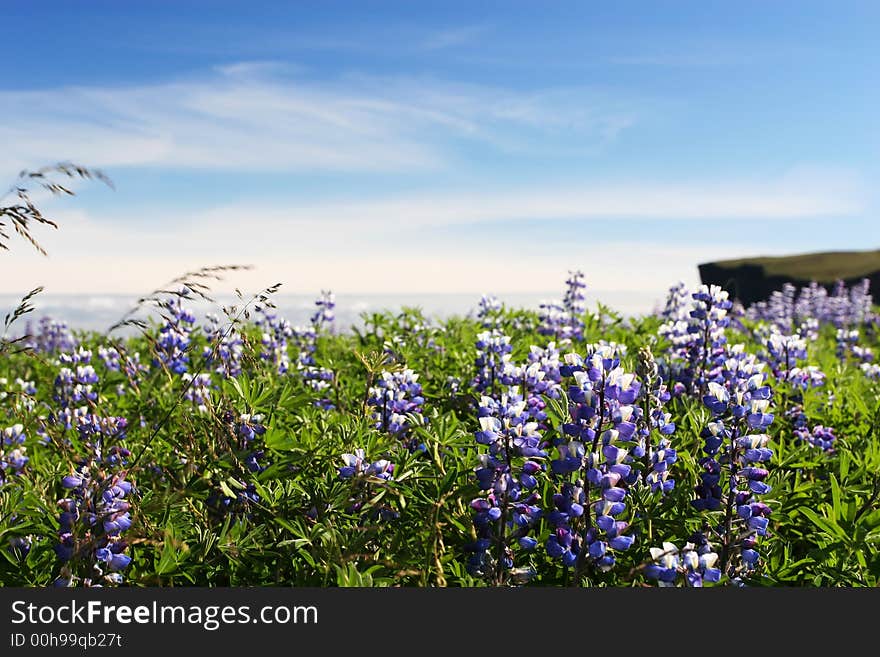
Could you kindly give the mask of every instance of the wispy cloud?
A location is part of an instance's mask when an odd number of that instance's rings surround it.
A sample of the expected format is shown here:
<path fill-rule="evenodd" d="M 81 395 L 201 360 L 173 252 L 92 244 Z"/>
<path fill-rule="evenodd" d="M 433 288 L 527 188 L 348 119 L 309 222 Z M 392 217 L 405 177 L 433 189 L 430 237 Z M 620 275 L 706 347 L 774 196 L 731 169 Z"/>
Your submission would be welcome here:
<path fill-rule="evenodd" d="M 456 143 L 471 141 L 492 149 L 528 150 L 558 147 L 585 148 L 606 142 L 631 123 L 633 116 L 587 90 L 539 90 L 530 94 L 477 85 L 458 85 L 430 79 L 349 77 L 319 82 L 298 77 L 270 62 L 247 62 L 223 66 L 208 79 L 116 88 L 86 87 L 0 92 L 0 166 L 12 170 L 65 157 L 99 166 L 133 166 L 270 171 L 283 170 L 336 171 L 403 171 L 436 169 L 456 160 Z"/>
<path fill-rule="evenodd" d="M 186 216 L 166 209 L 174 234 L 159 231 L 134 209 L 109 217 L 68 210 L 53 212 L 61 221 L 61 231 L 41 233 L 40 239 L 51 255 L 47 261 L 23 249 L 17 250 L 15 276 L 0 278 L 0 292 L 20 292 L 31 282 L 45 284 L 54 292 L 98 291 L 136 292 L 193 267 L 221 262 L 257 263 L 259 270 L 240 279 L 254 287 L 280 279 L 299 291 L 328 287 L 351 292 L 478 292 L 484 290 L 532 292 L 546 290 L 571 267 L 583 267 L 594 286 L 607 290 L 657 291 L 680 278 L 695 281 L 697 263 L 717 258 L 788 252 L 786 240 L 764 241 L 771 221 L 789 226 L 773 234 L 785 234 L 800 219 L 851 215 L 863 208 L 859 182 L 844 173 L 802 168 L 772 180 L 667 184 L 619 183 L 612 187 L 545 188 L 385 198 L 381 200 L 242 204 L 219 207 Z M 653 243 L 650 236 L 630 234 L 626 220 L 636 218 L 655 220 L 659 229 L 676 221 L 717 223 L 717 234 L 731 237 L 702 243 Z M 596 222 L 619 222 L 621 239 L 596 242 L 590 225 Z M 570 220 L 572 229 L 566 240 L 543 235 L 542 220 Z M 490 245 L 474 237 L 466 224 L 498 224 Z M 500 223 L 520 218 L 532 222 L 510 232 Z"/>
<path fill-rule="evenodd" d="M 661 296 L 668 285 L 680 279 L 696 283 L 696 263 L 707 257 L 734 257 L 745 255 L 742 245 L 708 244 L 660 245 L 640 244 L 637 257 L 633 257 L 633 243 L 621 241 L 572 248 L 572 244 L 531 243 L 529 248 L 501 239 L 490 249 L 479 243 L 460 238 L 452 249 L 446 242 L 406 237 L 374 242 L 340 230 L 306 234 L 295 225 L 276 233 L 239 215 L 237 224 L 209 223 L 188 223 L 175 233 L 174 240 L 153 230 L 134 231 L 121 226 L 108 228 L 79 213 L 62 213 L 63 230 L 42 240 L 52 256 L 47 260 L 25 251 L 17 256 L 15 276 L 0 278 L 0 294 L 19 294 L 41 283 L 49 293 L 142 293 L 192 268 L 209 264 L 244 263 L 257 265 L 254 271 L 234 275 L 216 290 L 256 289 L 281 281 L 286 292 L 306 293 L 329 288 L 341 293 L 465 293 L 477 295 L 488 290 L 500 293 L 541 293 L 561 289 L 567 269 L 580 268 L 587 272 L 591 287 L 616 295 L 632 294 Z"/>
<path fill-rule="evenodd" d="M 482 25 L 472 25 L 445 29 L 430 34 L 425 40 L 423 44 L 424 49 L 433 50 L 459 46 L 474 42 L 489 31 L 488 26 Z"/>
<path fill-rule="evenodd" d="M 541 186 L 475 193 L 447 191 L 443 194 L 432 193 L 371 199 L 290 204 L 283 207 L 260 207 L 259 216 L 276 229 L 287 227 L 308 232 L 340 229 L 373 232 L 379 229 L 434 227 L 525 220 L 584 220 L 647 219 L 665 222 L 684 220 L 758 222 L 853 215 L 863 209 L 864 193 L 857 177 L 821 171 L 797 170 L 772 180 L 756 181 L 743 180 L 672 183 L 629 182 L 603 185 L 589 184 L 575 187 Z M 215 208 L 202 215 L 205 222 L 232 222 L 255 206 Z"/>
<path fill-rule="evenodd" d="M 634 41 L 608 42 L 604 45 L 612 54 L 605 55 L 602 59 L 609 64 L 622 66 L 697 69 L 738 67 L 757 65 L 772 66 L 781 63 L 833 58 L 840 53 L 819 44 L 781 39 L 772 41 L 740 40 L 733 41 L 725 35 L 689 37 L 664 44 L 658 43 L 652 47 Z M 612 52 L 624 48 L 626 52 Z"/>

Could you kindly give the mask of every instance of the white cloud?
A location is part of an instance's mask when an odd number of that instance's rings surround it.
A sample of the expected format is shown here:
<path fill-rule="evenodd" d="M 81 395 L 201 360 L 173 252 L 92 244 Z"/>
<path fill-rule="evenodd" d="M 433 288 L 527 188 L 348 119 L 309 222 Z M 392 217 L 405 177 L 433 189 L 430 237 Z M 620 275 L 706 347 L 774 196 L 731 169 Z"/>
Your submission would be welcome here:
<path fill-rule="evenodd" d="M 472 25 L 441 30 L 431 34 L 424 41 L 423 48 L 431 50 L 440 49 L 463 45 L 473 42 L 488 31 L 488 27 L 483 25 Z"/>
<path fill-rule="evenodd" d="M 98 216 L 63 208 L 49 215 L 60 219 L 61 231 L 37 231 L 51 258 L 40 258 L 23 243 L 15 243 L 10 273 L 0 278 L 0 292 L 19 293 L 44 283 L 51 292 L 144 292 L 184 271 L 206 264 L 243 263 L 258 265 L 255 272 L 235 277 L 234 284 L 254 288 L 281 281 L 288 291 L 308 292 L 329 287 L 339 292 L 539 292 L 560 288 L 567 268 L 583 268 L 592 286 L 625 294 L 661 292 L 679 277 L 694 282 L 698 261 L 752 254 L 727 244 L 655 245 L 640 237 L 587 250 L 540 239 L 540 220 L 568 220 L 576 231 L 586 222 L 639 218 L 665 222 L 692 220 L 723 222 L 723 230 L 759 234 L 765 221 L 853 215 L 864 207 L 864 190 L 850 173 L 800 167 L 772 180 L 586 183 L 582 185 L 491 188 L 449 190 L 427 189 L 417 193 L 310 200 L 244 203 L 178 216 L 171 202 L 156 212 L 158 222 L 127 205 Z M 0 172 L 67 158 L 100 167 L 142 166 L 265 171 L 308 170 L 405 171 L 455 165 L 454 141 L 472 140 L 487 148 L 508 150 L 558 148 L 580 149 L 612 139 L 636 119 L 628 108 L 583 88 L 528 93 L 407 78 L 386 79 L 355 77 L 320 83 L 293 76 L 269 62 L 225 65 L 212 79 L 118 88 L 81 87 L 38 91 L 0 91 Z M 502 231 L 492 245 L 475 244 L 465 225 L 533 220 L 536 230 L 525 238 Z M 436 239 L 441 226 L 461 239 Z"/>
<path fill-rule="evenodd" d="M 431 242 L 401 244 L 392 242 L 384 246 L 348 244 L 346 248 L 336 248 L 330 235 L 295 242 L 276 235 L 254 236 L 250 227 L 235 245 L 226 243 L 220 251 L 216 232 L 194 230 L 176 238 L 179 249 L 167 250 L 168 237 L 153 233 L 128 234 L 124 231 L 106 231 L 92 224 L 80 224 L 66 219 L 61 234 L 42 240 L 51 253 L 48 259 L 24 252 L 16 256 L 15 276 L 0 279 L 0 293 L 20 293 L 40 284 L 50 293 L 143 293 L 184 272 L 203 265 L 254 264 L 254 271 L 233 274 L 219 289 L 255 290 L 280 281 L 285 291 L 307 293 L 327 288 L 342 293 L 483 293 L 560 293 L 568 268 L 583 268 L 591 286 L 614 296 L 661 296 L 668 285 L 680 279 L 696 282 L 695 264 L 706 257 L 734 257 L 743 253 L 734 247 L 700 244 L 677 246 L 604 243 L 593 249 L 552 248 L 548 243 L 535 249 L 489 248 L 463 241 L 457 251 Z"/>
<path fill-rule="evenodd" d="M 218 67 L 212 77 L 140 86 L 106 87 L 85 86 L 29 91 L 0 91 L 0 170 L 12 171 L 64 158 L 104 167 L 138 165 L 165 167 L 268 171 L 406 171 L 437 168 L 455 159 L 455 140 L 470 140 L 501 148 L 588 148 L 605 142 L 632 123 L 632 112 L 613 104 L 598 94 L 585 89 L 542 89 L 531 94 L 475 85 L 457 85 L 431 79 L 349 76 L 333 81 L 316 81 L 297 75 L 297 68 L 270 62 L 245 62 Z"/>
<path fill-rule="evenodd" d="M 594 287 L 626 294 L 661 294 L 677 279 L 696 282 L 698 262 L 753 255 L 758 248 L 765 255 L 784 254 L 787 246 L 780 239 L 767 246 L 762 239 L 767 220 L 792 221 L 803 218 L 838 216 L 860 210 L 858 187 L 846 176 L 816 169 L 801 169 L 774 181 L 663 185 L 638 183 L 608 187 L 558 188 L 475 194 L 466 193 L 315 204 L 254 204 L 223 207 L 178 217 L 167 209 L 162 230 L 132 209 L 127 216 L 95 217 L 81 211 L 59 210 L 60 231 L 41 230 L 38 237 L 51 254 L 47 260 L 36 255 L 23 243 L 14 244 L 15 275 L 0 278 L 0 292 L 17 293 L 43 283 L 53 292 L 144 292 L 184 271 L 208 264 L 256 264 L 255 272 L 235 276 L 235 284 L 254 289 L 280 280 L 288 291 L 306 292 L 329 287 L 341 292 L 539 292 L 560 287 L 568 268 L 582 268 Z M 592 243 L 585 239 L 591 222 L 620 220 L 635 217 L 666 223 L 686 219 L 718 222 L 720 231 L 732 231 L 739 239 L 712 243 L 656 244 L 635 234 L 630 241 Z M 510 219 L 532 219 L 526 238 L 502 228 L 490 244 L 473 239 L 466 224 L 499 222 Z M 541 220 L 570 220 L 573 232 L 569 243 L 553 242 L 541 235 Z"/>
<path fill-rule="evenodd" d="M 606 220 L 619 218 L 650 219 L 659 221 L 706 220 L 766 221 L 849 215 L 862 210 L 864 199 L 858 179 L 845 173 L 815 169 L 798 169 L 775 180 L 656 184 L 639 182 L 561 187 L 542 186 L 475 193 L 454 191 L 374 199 L 291 204 L 283 207 L 249 206 L 215 208 L 204 213 L 203 221 L 228 225 L 248 214 L 259 215 L 261 223 L 275 231 L 287 229 L 307 234 L 339 230 L 373 232 L 400 228 L 460 225 L 516 220 Z"/>

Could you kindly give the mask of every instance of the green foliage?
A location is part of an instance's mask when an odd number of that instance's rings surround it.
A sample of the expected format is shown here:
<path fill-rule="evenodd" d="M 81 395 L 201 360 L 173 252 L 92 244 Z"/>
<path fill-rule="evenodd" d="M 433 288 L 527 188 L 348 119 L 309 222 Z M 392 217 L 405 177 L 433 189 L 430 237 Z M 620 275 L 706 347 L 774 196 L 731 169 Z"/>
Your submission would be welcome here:
<path fill-rule="evenodd" d="M 244 324 L 244 373 L 234 380 L 214 374 L 211 398 L 203 411 L 181 397 L 186 382 L 154 366 L 134 388 L 123 373 L 107 370 L 96 355 L 93 362 L 101 381 L 93 413 L 127 417 L 130 427 L 124 445 L 133 452 L 128 478 L 136 483 L 132 513 L 135 524 L 126 534 L 133 561 L 124 575 L 128 586 L 240 586 L 263 585 L 322 586 L 482 586 L 484 582 L 467 574 L 465 545 L 475 538 L 468 502 L 478 494 L 473 475 L 479 451 L 472 435 L 478 426 L 468 380 L 474 375 L 474 342 L 482 327 L 472 319 L 455 318 L 433 325 L 415 308 L 401 312 L 371 314 L 358 331 L 319 337 L 315 360 L 335 373 L 329 396 L 336 409 L 323 410 L 314 404 L 316 395 L 294 371 L 284 376 L 259 357 L 260 339 L 255 327 Z M 852 364 L 836 360 L 833 337 L 823 333 L 809 357 L 829 375 L 825 387 L 808 393 L 803 404 L 810 419 L 836 429 L 837 453 L 827 454 L 795 441 L 782 416 L 771 428 L 775 455 L 767 500 L 773 509 L 769 535 L 762 543 L 766 563 L 751 583 L 765 585 L 875 586 L 880 578 L 880 406 L 877 387 Z M 0 359 L 0 415 L 7 424 L 24 424 L 29 462 L 24 471 L 0 484 L 0 583 L 9 586 L 48 586 L 58 575 L 60 565 L 53 550 L 58 526 L 56 500 L 64 495 L 59 482 L 83 453 L 75 433 L 47 422 L 58 364 L 53 357 L 11 352 Z M 682 397 L 671 402 L 679 460 L 675 466 L 676 489 L 664 499 L 634 491 L 632 506 L 643 515 L 632 520 L 637 542 L 613 571 L 596 577 L 591 584 L 627 586 L 642 584 L 640 570 L 650 547 L 668 539 L 681 545 L 705 521 L 690 506 L 708 413 L 698 401 Z M 382 371 L 406 366 L 417 371 L 424 389 L 426 421 L 413 429 L 424 450 L 411 452 L 396 438 L 375 429 L 365 404 L 368 389 Z M 627 345 L 631 356 L 656 338 L 657 318 L 625 319 L 605 307 L 586 318 L 586 340 L 611 340 Z M 227 418 L 260 413 L 268 430 L 261 439 L 268 468 L 255 474 L 247 469 Z M 386 458 L 396 465 L 390 482 L 339 479 L 340 456 L 360 448 L 372 459 Z M 537 333 L 534 312 L 505 310 L 500 319 L 514 346 L 513 361 L 523 361 L 531 344 L 544 345 L 548 340 Z M 520 565 L 536 568 L 532 585 L 566 585 L 566 573 L 539 548 Z M 241 513 L 219 513 L 213 500 L 234 497 L 251 485 L 260 499 Z M 126 340 L 117 346 L 150 362 L 154 333 Z M 549 432 L 556 431 L 567 411 L 564 402 L 549 400 Z M 109 338 L 95 334 L 79 336 L 94 354 Z M 18 378 L 36 383 L 37 393 L 29 396 L 13 384 Z M 208 338 L 195 331 L 191 354 L 201 354 Z M 551 529 L 543 523 L 535 533 L 542 546 Z M 19 538 L 30 542 L 28 552 L 12 547 Z M 775 401 L 783 404 L 787 392 L 778 386 Z"/>

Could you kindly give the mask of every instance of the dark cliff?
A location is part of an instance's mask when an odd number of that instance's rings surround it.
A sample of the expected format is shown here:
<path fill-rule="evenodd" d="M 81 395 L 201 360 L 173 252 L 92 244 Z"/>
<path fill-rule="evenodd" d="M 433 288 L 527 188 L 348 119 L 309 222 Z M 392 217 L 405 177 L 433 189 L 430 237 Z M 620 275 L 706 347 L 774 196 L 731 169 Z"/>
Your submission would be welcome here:
<path fill-rule="evenodd" d="M 699 264 L 699 271 L 702 283 L 720 285 L 746 306 L 767 299 L 774 290 L 778 290 L 787 282 L 800 288 L 814 281 L 830 290 L 838 280 L 842 280 L 848 285 L 852 285 L 867 277 L 870 281 L 872 290 L 880 290 L 880 250 L 867 251 L 825 252 L 779 257 L 760 257 Z"/>

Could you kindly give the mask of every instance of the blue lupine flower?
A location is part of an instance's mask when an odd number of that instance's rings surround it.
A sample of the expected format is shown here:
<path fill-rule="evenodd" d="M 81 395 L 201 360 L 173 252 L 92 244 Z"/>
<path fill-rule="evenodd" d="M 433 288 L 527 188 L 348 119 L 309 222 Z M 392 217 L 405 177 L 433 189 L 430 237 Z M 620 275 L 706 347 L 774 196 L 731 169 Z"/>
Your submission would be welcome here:
<path fill-rule="evenodd" d="M 528 570 L 515 570 L 516 548 L 528 553 L 538 542 L 527 534 L 541 516 L 540 496 L 537 490 L 540 476 L 545 468 L 540 461 L 546 457 L 537 423 L 531 421 L 526 410 L 526 402 L 515 396 L 502 395 L 500 400 L 487 396 L 482 397 L 479 410 L 480 430 L 475 433 L 477 444 L 488 446 L 488 451 L 479 455 L 480 466 L 475 471 L 478 486 L 484 494 L 470 503 L 474 513 L 473 520 L 478 539 L 467 547 L 471 553 L 467 567 L 471 574 L 484 577 L 496 586 L 512 582 L 517 571 L 522 578 Z"/>
<path fill-rule="evenodd" d="M 579 579 L 584 567 L 589 566 L 599 571 L 608 571 L 616 564 L 615 552 L 624 551 L 632 545 L 633 537 L 626 534 L 628 523 L 617 518 L 626 510 L 625 498 L 633 475 L 632 458 L 626 444 L 638 450 L 636 430 L 641 410 L 632 405 L 640 394 L 641 384 L 634 375 L 621 369 L 617 350 L 611 345 L 588 345 L 586 358 L 567 353 L 562 373 L 576 380 L 568 389 L 570 421 L 562 425 L 562 438 L 554 440 L 557 457 L 550 464 L 558 488 L 553 498 L 554 509 L 547 517 L 553 531 L 546 545 L 549 556 L 561 559 L 565 566 L 575 568 L 575 580 Z"/>
<path fill-rule="evenodd" d="M 115 347 L 110 347 L 98 346 L 98 355 L 104 364 L 105 368 L 111 371 L 120 371 L 120 359 L 121 357 L 118 351 Z"/>
<path fill-rule="evenodd" d="M 78 341 L 68 326 L 66 322 L 55 320 L 49 317 L 43 317 L 39 320 L 38 327 L 35 331 L 30 322 L 27 323 L 25 333 L 28 337 L 25 343 L 27 349 L 39 353 L 52 355 L 72 352 L 78 347 Z"/>
<path fill-rule="evenodd" d="M 872 309 L 873 301 L 870 292 L 870 280 L 864 279 L 859 283 L 848 289 L 843 281 L 837 281 L 831 294 L 825 288 L 814 282 L 801 288 L 796 299 L 794 297 L 794 287 L 789 285 L 771 295 L 770 301 L 754 303 L 748 310 L 748 318 L 774 324 L 784 333 L 790 333 L 796 327 L 807 339 L 814 339 L 819 326 L 829 324 L 839 329 L 856 326 L 874 321 L 876 317 Z"/>
<path fill-rule="evenodd" d="M 237 414 L 230 410 L 224 412 L 222 418 L 229 431 L 231 445 L 235 449 L 238 462 L 245 467 L 238 469 L 237 473 L 226 480 L 226 486 L 212 492 L 206 501 L 208 509 L 214 519 L 223 522 L 228 515 L 239 519 L 249 517 L 252 511 L 253 506 L 259 503 L 261 499 L 254 483 L 247 480 L 250 476 L 264 471 L 269 466 L 265 460 L 266 454 L 263 448 L 261 438 L 267 431 L 262 414 Z"/>
<path fill-rule="evenodd" d="M 724 331 L 731 321 L 728 312 L 733 306 L 726 291 L 715 285 L 703 285 L 692 296 L 692 302 L 687 319 L 681 318 L 671 319 L 659 328 L 659 333 L 670 340 L 670 362 L 665 366 L 664 379 L 676 382 L 675 392 L 687 391 L 693 394 L 704 395 L 709 381 L 719 381 L 719 371 L 725 355 L 726 336 Z"/>
<path fill-rule="evenodd" d="M 663 310 L 659 312 L 659 316 L 667 322 L 675 322 L 681 320 L 686 321 L 689 316 L 692 297 L 684 282 L 680 281 L 669 289 Z"/>
<path fill-rule="evenodd" d="M 388 459 L 380 459 L 373 461 L 367 459 L 365 451 L 359 447 L 352 453 L 343 454 L 341 458 L 343 465 L 338 468 L 339 479 L 350 481 L 352 485 L 352 496 L 347 511 L 352 513 L 361 511 L 364 507 L 368 506 L 363 518 L 386 521 L 398 519 L 399 514 L 388 502 L 376 502 L 372 500 L 375 494 L 374 486 L 383 486 L 392 481 L 395 467 Z"/>
<path fill-rule="evenodd" d="M 296 365 L 297 371 L 307 386 L 314 391 L 324 395 L 330 389 L 334 377 L 333 372 L 317 365 L 314 356 L 317 349 L 317 341 L 320 334 L 333 331 L 335 317 L 334 310 L 335 306 L 334 295 L 326 290 L 315 302 L 316 310 L 308 327 L 296 327 L 292 329 L 292 338 L 299 350 Z M 317 406 L 325 410 L 335 409 L 335 404 L 325 395 L 312 402 Z"/>
<path fill-rule="evenodd" d="M 244 343 L 239 333 L 234 327 L 230 329 L 222 325 L 218 316 L 214 314 L 207 314 L 206 319 L 205 333 L 210 343 L 203 348 L 203 355 L 208 365 L 213 365 L 213 371 L 227 378 L 235 378 L 240 375 L 242 368 L 242 360 L 244 352 Z M 212 362 L 213 357 L 217 363 Z"/>
<path fill-rule="evenodd" d="M 476 318 L 484 329 L 500 329 L 502 323 L 503 305 L 496 296 L 484 294 L 481 298 L 476 314 Z"/>
<path fill-rule="evenodd" d="M 315 328 L 316 332 L 325 331 L 332 333 L 334 329 L 335 315 L 335 295 L 329 291 L 322 291 L 320 297 L 315 301 L 316 309 L 310 320 L 311 324 Z"/>
<path fill-rule="evenodd" d="M 811 430 L 805 427 L 794 429 L 794 435 L 799 441 L 808 443 L 828 453 L 834 453 L 835 449 L 834 445 L 836 437 L 832 428 L 821 425 L 816 425 Z"/>
<path fill-rule="evenodd" d="M 566 284 L 566 291 L 562 301 L 543 301 L 539 307 L 539 316 L 540 324 L 537 332 L 543 335 L 552 336 L 556 342 L 583 339 L 584 322 L 581 317 L 585 310 L 584 301 L 585 297 L 582 291 L 586 286 L 583 280 L 584 276 L 580 271 L 570 272 Z"/>
<path fill-rule="evenodd" d="M 566 281 L 566 291 L 563 300 L 563 307 L 568 319 L 568 330 L 560 337 L 564 339 L 583 340 L 584 321 L 580 318 L 585 313 L 585 296 L 583 291 L 586 287 L 583 271 L 569 271 L 569 277 Z"/>
<path fill-rule="evenodd" d="M 57 376 L 54 383 L 55 388 L 53 398 L 63 409 L 85 402 L 95 402 L 98 396 L 95 386 L 99 380 L 97 373 L 90 364 L 91 358 L 91 352 L 81 348 L 71 354 L 61 353 L 60 362 L 73 367 L 62 367 Z"/>
<path fill-rule="evenodd" d="M 203 414 L 207 414 L 211 401 L 211 391 L 212 383 L 210 374 L 203 373 L 194 376 L 189 373 L 184 373 L 182 377 L 184 381 L 188 384 L 184 396 L 185 399 L 192 402 L 198 413 Z"/>
<path fill-rule="evenodd" d="M 477 372 L 472 384 L 476 391 L 485 394 L 496 395 L 502 387 L 513 385 L 517 377 L 510 362 L 510 356 L 512 349 L 509 336 L 504 335 L 499 331 L 495 329 L 478 333 L 476 344 L 477 355 L 475 361 Z"/>
<path fill-rule="evenodd" d="M 384 370 L 374 386 L 370 388 L 367 402 L 373 409 L 372 417 L 376 428 L 398 437 L 411 449 L 417 449 L 419 445 L 410 441 L 410 434 L 412 430 L 411 416 L 417 416 L 417 422 L 421 423 L 425 420 L 421 417 L 423 400 L 422 387 L 418 382 L 418 375 L 411 368 L 390 372 Z"/>
<path fill-rule="evenodd" d="M 160 302 L 163 320 L 154 348 L 155 354 L 154 364 L 160 364 L 174 374 L 182 374 L 188 370 L 190 360 L 189 353 L 192 332 L 196 319 L 193 313 L 183 306 L 183 301 L 192 299 L 190 289 L 184 287 L 175 295 Z"/>
<path fill-rule="evenodd" d="M 653 561 L 644 568 L 646 578 L 657 581 L 659 587 L 673 587 L 682 582 L 683 586 L 702 587 L 704 581 L 716 583 L 720 581 L 721 571 L 715 567 L 718 560 L 718 554 L 710 550 L 709 545 L 698 546 L 688 541 L 680 551 L 672 542 L 664 542 L 661 548 L 654 547 L 650 548 L 651 557 Z"/>
<path fill-rule="evenodd" d="M 140 363 L 140 353 L 136 352 L 130 353 L 124 350 L 122 352 L 114 346 L 107 347 L 101 346 L 97 348 L 99 357 L 108 371 L 115 372 L 122 372 L 128 380 L 128 386 L 137 392 L 141 374 L 147 371 L 147 367 Z M 126 385 L 118 384 L 116 392 L 120 397 L 126 394 Z"/>
<path fill-rule="evenodd" d="M 845 360 L 852 353 L 858 344 L 860 333 L 858 329 L 851 329 L 839 328 L 836 333 L 837 351 L 837 355 L 841 360 Z"/>
<path fill-rule="evenodd" d="M 287 320 L 276 315 L 269 307 L 257 306 L 255 310 L 255 325 L 262 329 L 261 343 L 262 345 L 261 358 L 273 364 L 278 374 L 285 374 L 289 371 L 290 363 L 288 351 L 288 341 L 293 335 L 293 329 Z"/>
<path fill-rule="evenodd" d="M 264 471 L 268 466 L 262 462 L 265 456 L 264 450 L 260 448 L 258 438 L 264 435 L 268 429 L 262 423 L 264 417 L 260 414 L 241 414 L 233 426 L 234 433 L 238 439 L 238 448 L 243 451 L 242 458 L 249 472 L 256 473 Z"/>
<path fill-rule="evenodd" d="M 772 392 L 761 369 L 762 365 L 752 356 L 744 354 L 741 348 L 735 348 L 724 362 L 722 377 L 724 384 L 709 382 L 703 401 L 712 413 L 713 419 L 702 432 L 705 456 L 699 462 L 702 469 L 701 480 L 695 490 L 697 497 L 692 503 L 700 511 L 715 511 L 726 505 L 726 510 L 716 530 L 722 541 L 720 568 L 734 580 L 755 567 L 758 557 L 756 549 L 757 537 L 767 534 L 769 508 L 756 498 L 771 491 L 765 480 L 769 474 L 765 466 L 772 458 L 773 452 L 768 446 L 770 438 L 765 432 L 774 419 L 773 413 L 768 412 Z M 741 566 L 735 562 L 738 553 Z"/>
<path fill-rule="evenodd" d="M 671 419 L 671 415 L 662 409 L 671 396 L 659 374 L 659 370 L 650 347 L 640 348 L 637 373 L 642 386 L 642 396 L 645 408 L 639 409 L 636 453 L 641 453 L 645 459 L 646 467 L 645 482 L 653 492 L 669 493 L 674 489 L 675 481 L 670 475 L 670 468 L 678 459 L 677 451 L 671 446 L 670 436 L 675 432 L 675 425 Z M 655 446 L 652 436 L 655 431 L 661 436 Z"/>
<path fill-rule="evenodd" d="M 93 453 L 88 459 L 80 463 L 72 474 L 64 477 L 61 483 L 68 496 L 57 501 L 60 509 L 58 539 L 55 550 L 62 565 L 60 576 L 56 581 L 56 586 L 73 586 L 80 584 L 87 587 L 119 584 L 124 580 L 119 572 L 127 568 L 132 559 L 124 553 L 127 546 L 122 534 L 132 526 L 131 505 L 127 498 L 134 488 L 122 470 L 113 473 L 114 463 Z"/>
<path fill-rule="evenodd" d="M 367 459 L 363 449 L 359 448 L 352 453 L 343 454 L 341 457 L 343 464 L 339 469 L 339 477 L 343 479 L 362 478 L 372 481 L 377 480 L 376 483 L 393 480 L 394 464 L 384 458 L 372 462 Z"/>
<path fill-rule="evenodd" d="M 781 334 L 775 326 L 771 326 L 770 333 L 764 340 L 766 351 L 766 360 L 770 366 L 774 376 L 778 381 L 788 383 L 795 389 L 801 391 L 823 385 L 825 380 L 825 374 L 815 365 L 805 366 L 801 364 L 807 357 L 807 341 L 801 334 L 799 329 L 792 335 Z"/>
<path fill-rule="evenodd" d="M 72 417 L 72 427 L 77 430 L 80 441 L 91 450 L 95 459 L 102 462 L 107 459 L 112 458 L 123 448 L 111 448 L 104 452 L 103 446 L 114 441 L 122 441 L 126 436 L 128 421 L 123 417 L 105 417 L 90 413 L 84 407 L 76 411 Z"/>
<path fill-rule="evenodd" d="M 12 476 L 20 474 L 30 459 L 26 454 L 27 450 L 24 444 L 26 439 L 23 424 L 17 424 L 2 430 L 2 444 L 0 444 L 0 487 Z"/>

